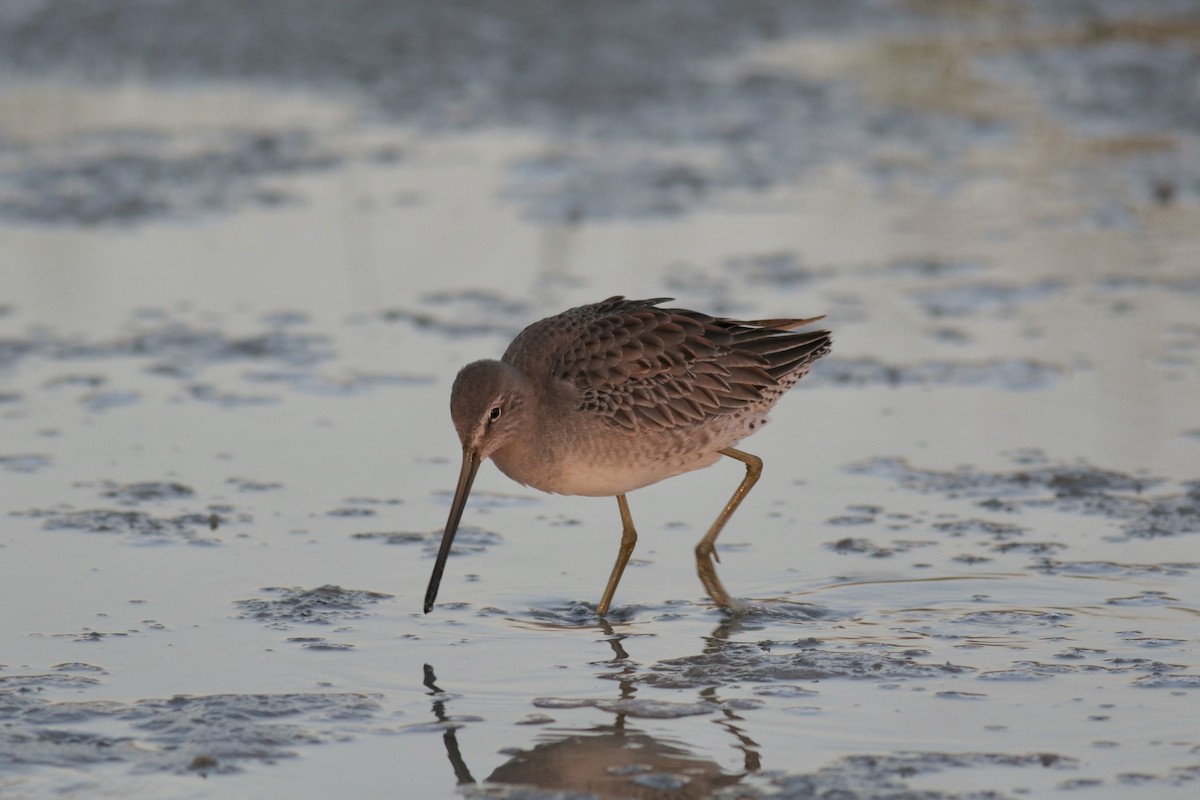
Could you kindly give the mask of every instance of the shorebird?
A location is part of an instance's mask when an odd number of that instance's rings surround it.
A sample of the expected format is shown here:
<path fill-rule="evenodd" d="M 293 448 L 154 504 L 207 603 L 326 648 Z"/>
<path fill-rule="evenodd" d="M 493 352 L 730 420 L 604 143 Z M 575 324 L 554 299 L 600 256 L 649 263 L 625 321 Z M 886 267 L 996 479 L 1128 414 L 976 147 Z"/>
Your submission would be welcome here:
<path fill-rule="evenodd" d="M 457 376 L 451 392 L 451 416 L 462 445 L 462 464 L 444 533 L 425 597 L 424 612 L 432 610 L 447 559 L 478 468 L 489 456 L 504 474 L 521 484 L 554 494 L 616 497 L 623 526 L 619 552 L 596 612 L 605 617 L 638 538 L 625 496 L 628 492 L 686 472 L 710 466 L 725 455 L 744 463 L 746 472 L 737 489 L 695 549 L 698 575 L 710 598 L 721 607 L 734 608 L 734 602 L 717 577 L 715 539 L 761 474 L 762 459 L 732 447 L 764 424 L 769 409 L 832 347 L 829 330 L 795 331 L 825 317 L 739 321 L 682 309 L 657 307 L 672 298 L 630 300 L 618 295 L 598 303 L 576 307 L 528 326 L 513 340 L 500 360 L 479 360 L 464 366 Z"/>

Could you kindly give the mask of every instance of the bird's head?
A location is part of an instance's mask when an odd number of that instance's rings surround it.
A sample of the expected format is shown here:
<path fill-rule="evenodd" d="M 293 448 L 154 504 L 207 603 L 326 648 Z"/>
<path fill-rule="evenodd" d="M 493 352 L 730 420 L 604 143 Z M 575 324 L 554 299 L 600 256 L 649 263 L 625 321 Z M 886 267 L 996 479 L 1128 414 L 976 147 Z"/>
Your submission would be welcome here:
<path fill-rule="evenodd" d="M 524 432 L 528 419 L 529 389 L 527 380 L 521 372 L 509 364 L 494 360 L 480 360 L 467 365 L 460 370 L 453 385 L 451 397 L 451 416 L 465 453 L 470 453 L 480 462 Z"/>
<path fill-rule="evenodd" d="M 533 414 L 530 405 L 532 401 L 528 381 L 520 371 L 506 363 L 493 360 L 480 360 L 467 365 L 459 373 L 453 385 L 451 397 L 451 415 L 463 448 L 463 458 L 460 473 L 446 526 L 425 597 L 424 609 L 427 614 L 435 602 L 446 561 L 477 471 L 483 460 L 525 433 Z"/>

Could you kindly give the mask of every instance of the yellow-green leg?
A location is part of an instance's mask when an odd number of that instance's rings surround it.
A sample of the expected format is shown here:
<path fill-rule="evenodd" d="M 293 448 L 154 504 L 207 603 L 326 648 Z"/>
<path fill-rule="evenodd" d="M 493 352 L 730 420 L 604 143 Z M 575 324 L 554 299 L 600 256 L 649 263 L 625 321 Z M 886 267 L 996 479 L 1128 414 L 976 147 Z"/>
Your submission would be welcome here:
<path fill-rule="evenodd" d="M 601 616 L 605 616 L 610 606 L 618 584 L 637 542 L 637 534 L 635 530 L 625 495 L 621 494 L 617 497 L 623 528 L 619 552 L 601 600 L 596 609 L 596 613 Z"/>
<path fill-rule="evenodd" d="M 746 467 L 746 474 L 731 498 L 703 538 L 695 548 L 699 578 L 713 601 L 721 607 L 732 608 L 734 604 L 731 598 L 717 577 L 715 565 L 720 560 L 715 550 L 715 542 L 728 520 L 757 481 L 762 472 L 762 461 L 758 457 L 733 448 L 728 448 L 718 451 L 723 455 L 736 459 L 744 463 Z"/>

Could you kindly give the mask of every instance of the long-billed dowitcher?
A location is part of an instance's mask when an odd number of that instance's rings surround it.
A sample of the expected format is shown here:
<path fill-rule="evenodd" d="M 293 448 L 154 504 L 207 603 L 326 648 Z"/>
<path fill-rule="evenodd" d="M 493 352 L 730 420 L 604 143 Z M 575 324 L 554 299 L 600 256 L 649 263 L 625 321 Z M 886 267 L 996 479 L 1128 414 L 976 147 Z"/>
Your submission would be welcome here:
<path fill-rule="evenodd" d="M 462 465 L 444 534 L 424 600 L 426 614 L 433 608 L 444 568 L 476 473 L 483 460 L 490 457 L 504 474 L 520 483 L 549 493 L 616 497 L 623 526 L 618 555 L 596 612 L 605 615 L 637 540 L 626 493 L 685 472 L 713 465 L 722 454 L 740 460 L 747 470 L 742 482 L 695 549 L 699 578 L 713 601 L 722 607 L 733 608 L 733 601 L 716 576 L 714 541 L 761 473 L 762 460 L 732 447 L 764 423 L 769 409 L 831 348 L 829 331 L 794 332 L 823 318 L 741 321 L 710 316 L 696 311 L 656 307 L 671 298 L 632 300 L 617 296 L 595 304 L 578 307 L 531 324 L 514 339 L 500 360 L 475 361 L 461 369 L 451 389 L 451 415 L 463 448 Z"/>

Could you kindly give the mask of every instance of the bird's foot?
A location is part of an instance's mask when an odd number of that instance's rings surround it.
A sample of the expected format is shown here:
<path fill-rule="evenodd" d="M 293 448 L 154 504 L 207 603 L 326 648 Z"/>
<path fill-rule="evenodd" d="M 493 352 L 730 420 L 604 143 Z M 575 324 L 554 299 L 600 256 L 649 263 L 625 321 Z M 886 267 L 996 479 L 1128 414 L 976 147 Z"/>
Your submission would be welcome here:
<path fill-rule="evenodd" d="M 719 553 L 715 550 L 715 544 L 702 541 L 696 545 L 695 551 L 698 561 L 702 559 L 709 559 L 716 563 L 720 563 Z"/>
<path fill-rule="evenodd" d="M 696 547 L 698 575 L 708 594 L 714 603 L 724 608 L 732 610 L 736 608 L 736 604 L 720 582 L 715 569 L 716 555 L 710 544 L 706 549 L 702 544 Z"/>

